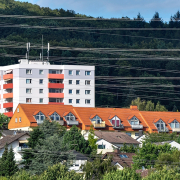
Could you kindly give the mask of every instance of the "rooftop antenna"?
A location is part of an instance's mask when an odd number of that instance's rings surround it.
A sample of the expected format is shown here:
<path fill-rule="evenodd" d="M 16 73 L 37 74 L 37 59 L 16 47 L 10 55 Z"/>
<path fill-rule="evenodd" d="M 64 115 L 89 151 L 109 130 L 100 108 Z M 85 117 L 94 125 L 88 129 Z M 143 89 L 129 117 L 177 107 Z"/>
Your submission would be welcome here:
<path fill-rule="evenodd" d="M 42 36 L 42 62 L 43 60 L 43 34 Z"/>
<path fill-rule="evenodd" d="M 48 46 L 47 55 L 47 59 L 49 63 L 49 52 L 50 46 L 48 42 Z"/>

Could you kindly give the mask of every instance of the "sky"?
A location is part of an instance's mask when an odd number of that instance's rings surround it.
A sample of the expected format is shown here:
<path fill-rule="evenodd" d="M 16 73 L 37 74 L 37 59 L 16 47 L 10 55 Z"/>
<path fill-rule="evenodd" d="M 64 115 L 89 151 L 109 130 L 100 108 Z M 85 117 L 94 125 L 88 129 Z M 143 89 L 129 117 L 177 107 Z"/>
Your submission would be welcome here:
<path fill-rule="evenodd" d="M 165 21 L 168 22 L 172 14 L 172 17 L 179 9 L 180 11 L 180 0 L 19 0 L 21 1 L 28 2 L 33 4 L 37 4 L 42 7 L 48 7 L 52 9 L 58 9 L 62 8 L 66 10 L 73 10 L 77 13 L 82 14 L 84 14 L 88 16 L 108 18 L 119 18 L 127 16 L 130 18 L 132 18 L 136 17 L 138 13 L 140 13 L 144 19 L 145 19 L 148 23 L 155 13 L 155 12 L 159 12 L 160 17 Z"/>

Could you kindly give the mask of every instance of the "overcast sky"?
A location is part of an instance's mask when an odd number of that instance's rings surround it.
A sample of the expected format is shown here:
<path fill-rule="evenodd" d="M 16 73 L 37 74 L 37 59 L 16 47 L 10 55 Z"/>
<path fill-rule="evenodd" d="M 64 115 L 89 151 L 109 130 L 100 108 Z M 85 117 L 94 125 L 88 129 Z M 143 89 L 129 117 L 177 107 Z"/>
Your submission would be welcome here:
<path fill-rule="evenodd" d="M 153 16 L 156 11 L 159 12 L 161 18 L 165 21 L 169 21 L 171 15 L 174 15 L 179 9 L 180 11 L 180 0 L 19 0 L 22 1 L 29 2 L 33 4 L 37 4 L 41 6 L 42 7 L 49 7 L 52 9 L 58 8 L 58 9 L 62 8 L 66 10 L 73 10 L 77 13 L 88 15 L 95 17 L 111 18 L 113 17 L 117 18 L 121 18 L 123 16 L 127 16 L 131 18 L 133 18 L 137 16 L 137 15 L 139 11 L 146 21 L 149 21 Z"/>

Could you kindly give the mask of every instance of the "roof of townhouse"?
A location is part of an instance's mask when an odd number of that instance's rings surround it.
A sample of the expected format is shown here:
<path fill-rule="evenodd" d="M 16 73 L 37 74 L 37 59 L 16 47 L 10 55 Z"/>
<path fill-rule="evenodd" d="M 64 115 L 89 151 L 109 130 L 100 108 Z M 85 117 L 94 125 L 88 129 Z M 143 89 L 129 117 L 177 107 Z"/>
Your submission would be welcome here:
<path fill-rule="evenodd" d="M 2 130 L 2 132 L 1 132 L 3 137 L 10 135 L 14 135 L 16 133 L 12 130 Z"/>
<path fill-rule="evenodd" d="M 109 131 L 95 131 L 94 134 L 95 132 L 95 137 L 96 135 L 99 139 L 103 139 L 113 144 L 115 143 L 116 144 L 124 144 L 122 143 L 131 144 L 141 144 L 138 141 L 132 138 L 125 133 L 123 132 L 119 132 L 113 131 L 115 132 Z"/>
<path fill-rule="evenodd" d="M 102 159 L 106 159 L 108 156 L 112 156 L 112 162 L 115 166 L 116 163 L 120 164 L 123 168 L 126 167 L 131 167 L 131 166 L 133 163 L 132 157 L 137 154 L 133 153 L 129 153 L 113 152 L 108 152 L 104 154 L 102 158 Z"/>
<path fill-rule="evenodd" d="M 26 135 L 30 135 L 28 133 L 24 132 L 23 133 L 19 133 L 15 135 L 8 135 L 1 139 L 0 140 L 0 149 L 4 148 L 6 144 L 8 145 L 17 140 L 23 136 Z"/>
<path fill-rule="evenodd" d="M 155 123 L 159 121 L 160 119 L 166 124 L 166 128 L 170 131 L 172 131 L 171 126 L 170 128 L 170 123 L 175 120 L 177 120 L 180 124 L 180 113 L 178 112 L 164 112 L 148 111 L 140 111 L 141 114 L 148 125 L 152 131 L 156 132 L 157 131 L 158 131 L 155 125 Z"/>

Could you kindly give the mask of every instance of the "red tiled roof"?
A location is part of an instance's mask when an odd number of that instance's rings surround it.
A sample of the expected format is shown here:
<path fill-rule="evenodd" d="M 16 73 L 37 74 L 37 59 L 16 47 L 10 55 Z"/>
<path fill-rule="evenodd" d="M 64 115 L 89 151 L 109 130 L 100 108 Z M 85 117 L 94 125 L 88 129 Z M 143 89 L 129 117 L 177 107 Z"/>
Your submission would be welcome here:
<path fill-rule="evenodd" d="M 156 118 L 158 119 L 154 119 L 154 123 L 158 122 L 161 118 Z"/>
<path fill-rule="evenodd" d="M 36 111 L 32 114 L 34 115 L 38 114 L 40 111 Z"/>
<path fill-rule="evenodd" d="M 168 124 L 173 122 L 173 121 L 177 119 L 171 118 L 173 119 L 169 119 Z"/>
<path fill-rule="evenodd" d="M 92 114 L 90 117 L 90 119 L 92 119 L 98 114 Z"/>
<path fill-rule="evenodd" d="M 48 113 L 48 116 L 50 116 L 56 111 L 52 111 Z"/>

